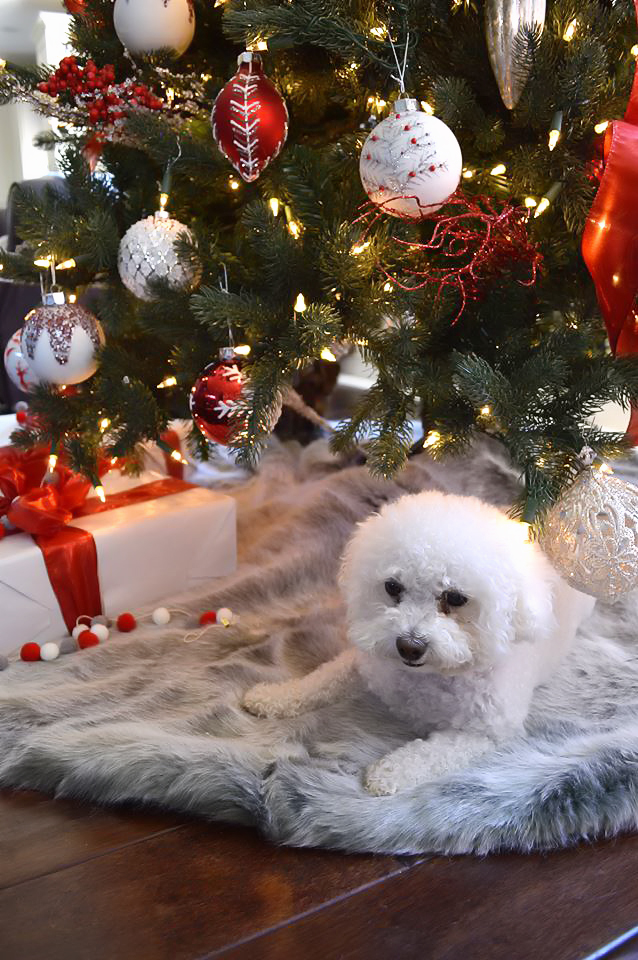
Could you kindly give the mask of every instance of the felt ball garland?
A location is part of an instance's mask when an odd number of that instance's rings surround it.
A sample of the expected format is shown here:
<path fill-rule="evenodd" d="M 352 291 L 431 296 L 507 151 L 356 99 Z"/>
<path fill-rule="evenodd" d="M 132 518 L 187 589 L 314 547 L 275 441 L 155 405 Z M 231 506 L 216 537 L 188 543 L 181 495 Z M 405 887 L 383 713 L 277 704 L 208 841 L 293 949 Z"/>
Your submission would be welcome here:
<path fill-rule="evenodd" d="M 41 646 L 36 642 L 27 642 L 20 648 L 19 659 L 25 662 L 53 661 L 64 655 L 97 646 L 109 638 L 112 622 L 104 615 L 93 617 L 80 617 L 70 636 L 64 637 L 59 643 L 48 641 Z M 122 612 L 116 619 L 115 624 L 119 633 L 129 633 L 137 628 L 139 620 L 150 619 L 156 626 L 165 626 L 171 621 L 173 613 L 190 616 L 190 612 L 179 608 L 158 607 L 149 614 L 137 618 L 129 611 Z M 198 618 L 199 630 L 186 632 L 183 638 L 184 643 L 190 643 L 204 635 L 210 627 L 217 625 L 227 627 L 239 620 L 230 608 L 222 607 L 217 610 L 205 610 Z M 10 662 L 7 656 L 0 654 L 0 672 L 6 669 Z"/>

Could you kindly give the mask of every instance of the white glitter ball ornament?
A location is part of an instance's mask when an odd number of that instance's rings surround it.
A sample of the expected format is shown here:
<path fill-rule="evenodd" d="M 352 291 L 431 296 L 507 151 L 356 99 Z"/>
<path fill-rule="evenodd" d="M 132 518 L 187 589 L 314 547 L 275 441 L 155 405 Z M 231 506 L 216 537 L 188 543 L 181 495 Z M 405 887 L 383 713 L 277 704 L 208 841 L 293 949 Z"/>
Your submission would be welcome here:
<path fill-rule="evenodd" d="M 378 124 L 368 136 L 363 146 L 360 161 L 360 174 L 363 186 L 370 199 L 387 213 L 398 217 L 419 220 L 437 211 L 457 188 L 462 173 L 462 156 L 459 144 L 453 132 L 440 120 L 422 111 L 417 100 L 406 98 L 394 101 L 392 113 Z"/>
<path fill-rule="evenodd" d="M 27 392 L 39 383 L 39 379 L 30 368 L 26 358 L 22 351 L 21 339 L 22 335 L 21 327 L 12 336 L 8 342 L 4 352 L 4 366 L 9 379 L 22 391 Z"/>
<path fill-rule="evenodd" d="M 180 56 L 188 47 L 193 39 L 195 28 L 195 17 L 193 0 L 115 0 L 113 11 L 114 29 L 121 43 L 133 54 L 148 54 L 164 49 L 171 50 L 175 56 Z"/>
<path fill-rule="evenodd" d="M 186 226 L 171 217 L 164 211 L 159 211 L 154 215 L 138 221 L 129 228 L 121 240 L 118 255 L 118 268 L 121 280 L 134 295 L 144 300 L 151 300 L 155 296 L 147 287 L 148 280 L 161 279 L 167 281 L 171 288 L 191 290 L 201 278 L 201 265 L 179 259 L 174 243 L 182 233 L 191 239 L 192 235 Z"/>
<path fill-rule="evenodd" d="M 602 600 L 615 601 L 638 585 L 638 488 L 603 470 L 593 467 L 590 463 L 578 476 L 572 485 L 552 508 L 545 519 L 540 540 L 541 546 L 557 570 L 573 588 Z"/>
<path fill-rule="evenodd" d="M 105 341 L 103 330 L 96 317 L 80 305 L 66 303 L 63 291 L 44 294 L 42 305 L 31 310 L 25 318 L 22 330 L 21 348 L 32 372 L 42 381 L 54 384 L 76 384 L 86 380 L 95 373 L 97 366 L 96 351 Z"/>

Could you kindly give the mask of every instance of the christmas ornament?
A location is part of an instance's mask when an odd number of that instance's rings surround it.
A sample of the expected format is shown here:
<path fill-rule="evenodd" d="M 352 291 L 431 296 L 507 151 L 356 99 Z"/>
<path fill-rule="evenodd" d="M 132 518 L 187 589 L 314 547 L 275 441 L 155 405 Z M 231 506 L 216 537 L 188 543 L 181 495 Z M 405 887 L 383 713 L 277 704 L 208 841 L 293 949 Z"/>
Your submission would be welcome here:
<path fill-rule="evenodd" d="M 137 222 L 128 229 L 121 240 L 118 255 L 118 268 L 121 280 L 134 295 L 144 300 L 150 300 L 154 298 L 147 285 L 148 281 L 159 279 L 167 281 L 171 288 L 189 290 L 197 284 L 201 276 L 201 264 L 181 260 L 175 248 L 175 242 L 182 233 L 192 240 L 192 235 L 186 226 L 174 219 L 164 210 L 159 210 L 155 214 Z"/>
<path fill-rule="evenodd" d="M 120 632 L 130 632 L 136 628 L 137 624 L 136 618 L 129 612 L 124 612 L 118 616 L 116 623 L 117 627 Z"/>
<path fill-rule="evenodd" d="M 161 626 L 167 625 L 171 619 L 171 615 L 168 609 L 164 607 L 158 607 L 152 612 L 151 617 L 155 624 Z"/>
<path fill-rule="evenodd" d="M 462 157 L 460 147 L 454 134 L 442 121 L 422 111 L 417 100 L 402 97 L 394 102 L 392 112 L 373 129 L 364 143 L 360 159 L 360 174 L 363 186 L 370 199 L 386 213 L 409 219 L 419 220 L 437 211 L 457 188 L 462 173 Z"/>
<path fill-rule="evenodd" d="M 520 44 L 520 32 L 525 29 L 543 28 L 545 20 L 546 0 L 486 0 L 485 13 L 485 32 L 490 62 L 505 106 L 510 110 L 515 107 L 522 93 L 531 69 L 531 59 L 528 63 L 525 57 L 521 57 Z"/>
<path fill-rule="evenodd" d="M 58 658 L 60 654 L 60 648 L 58 644 L 51 642 L 46 642 L 40 648 L 40 658 L 44 661 L 52 661 Z"/>
<path fill-rule="evenodd" d="M 235 353 L 232 347 L 220 349 L 219 360 L 209 365 L 198 378 L 190 393 L 190 406 L 191 414 L 197 426 L 208 440 L 225 445 L 229 442 L 232 429 L 238 425 L 232 422 L 246 381 L 242 371 L 242 358 Z"/>
<path fill-rule="evenodd" d="M 39 379 L 29 367 L 27 360 L 22 351 L 21 339 L 22 335 L 22 327 L 13 334 L 8 342 L 4 352 L 4 366 L 9 378 L 21 391 L 28 392 L 39 383 Z"/>
<path fill-rule="evenodd" d="M 75 384 L 85 380 L 94 374 L 97 368 L 96 351 L 105 341 L 102 328 L 96 317 L 80 305 L 66 303 L 64 293 L 59 291 L 44 295 L 42 306 L 36 307 L 27 314 L 22 330 L 21 347 L 32 371 L 40 380 L 55 384 Z"/>
<path fill-rule="evenodd" d="M 264 75 L 261 57 L 256 53 L 246 51 L 238 57 L 238 71 L 221 90 L 214 103 L 211 118 L 214 139 L 220 150 L 245 181 L 249 182 L 257 179 L 263 170 L 279 153 L 286 139 L 288 130 L 288 113 L 285 101 L 270 80 Z"/>
<path fill-rule="evenodd" d="M 581 452 L 583 468 L 573 483 L 549 512 L 543 523 L 540 544 L 555 567 L 571 586 L 582 592 L 606 601 L 614 601 L 638 585 L 638 488 L 614 476 L 605 465 L 594 466 L 594 454 L 588 447 Z"/>
<path fill-rule="evenodd" d="M 215 624 L 217 621 L 217 616 L 216 611 L 211 610 L 201 613 L 199 620 L 200 626 L 203 626 Z"/>
<path fill-rule="evenodd" d="M 77 642 L 80 649 L 84 650 L 94 646 L 99 645 L 100 641 L 97 635 L 91 630 L 86 630 L 81 633 Z"/>
<path fill-rule="evenodd" d="M 149 54 L 166 49 L 171 50 L 177 58 L 188 48 L 193 38 L 195 29 L 195 17 L 193 0 L 115 0 L 113 12 L 114 29 L 121 43 L 133 54 Z"/>

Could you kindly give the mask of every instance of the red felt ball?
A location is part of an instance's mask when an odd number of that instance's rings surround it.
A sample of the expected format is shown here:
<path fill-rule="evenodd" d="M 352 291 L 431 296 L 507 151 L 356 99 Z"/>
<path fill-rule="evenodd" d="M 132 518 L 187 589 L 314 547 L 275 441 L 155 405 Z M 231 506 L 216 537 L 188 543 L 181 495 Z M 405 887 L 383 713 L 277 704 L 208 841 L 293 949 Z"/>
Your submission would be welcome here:
<path fill-rule="evenodd" d="M 217 621 L 217 616 L 215 611 L 211 610 L 205 612 L 200 615 L 199 622 L 202 627 L 209 624 L 215 624 Z"/>
<path fill-rule="evenodd" d="M 20 656 L 23 661 L 31 662 L 40 661 L 40 646 L 34 642 L 28 642 L 21 647 Z"/>
<path fill-rule="evenodd" d="M 26 424 L 28 416 L 26 411 L 22 410 L 16 411 L 16 422 L 21 425 Z"/>
<path fill-rule="evenodd" d="M 79 636 L 77 642 L 80 649 L 85 649 L 99 644 L 99 639 L 97 635 L 90 630 L 83 630 Z"/>
<path fill-rule="evenodd" d="M 120 632 L 129 632 L 135 629 L 137 622 L 135 617 L 129 612 L 124 612 L 116 619 L 117 627 Z"/>

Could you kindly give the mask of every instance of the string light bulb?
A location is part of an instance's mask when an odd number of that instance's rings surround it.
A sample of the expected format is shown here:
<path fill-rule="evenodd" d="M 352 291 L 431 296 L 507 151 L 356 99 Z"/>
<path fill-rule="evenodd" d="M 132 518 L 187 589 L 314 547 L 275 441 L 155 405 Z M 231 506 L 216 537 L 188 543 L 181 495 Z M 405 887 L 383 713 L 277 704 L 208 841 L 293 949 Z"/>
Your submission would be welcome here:
<path fill-rule="evenodd" d="M 466 169 L 463 169 L 462 175 L 464 179 L 470 179 L 474 177 L 475 172 L 474 170 L 469 168 L 464 168 Z"/>
<path fill-rule="evenodd" d="M 441 439 L 441 434 L 436 430 L 430 430 L 425 439 L 423 444 L 424 448 L 429 448 L 439 443 Z"/>
<path fill-rule="evenodd" d="M 239 181 L 235 178 L 231 176 L 229 179 L 229 183 L 231 190 L 235 191 L 239 189 L 240 185 Z"/>
<path fill-rule="evenodd" d="M 271 212 L 274 217 L 278 216 L 280 208 L 280 200 L 276 197 L 271 197 L 269 201 L 269 205 Z"/>
<path fill-rule="evenodd" d="M 575 17 L 566 27 L 563 36 L 563 40 L 568 43 L 572 41 L 576 32 L 578 25 L 578 21 Z"/>
<path fill-rule="evenodd" d="M 552 119 L 548 136 L 548 147 L 550 152 L 554 150 L 560 138 L 563 118 L 563 111 L 556 111 Z"/>
<path fill-rule="evenodd" d="M 184 458 L 179 450 L 171 450 L 170 457 L 174 460 L 182 465 L 188 465 L 188 461 Z"/>
<path fill-rule="evenodd" d="M 383 290 L 386 292 L 390 292 L 394 289 L 393 285 L 390 281 L 386 281 L 383 286 Z"/>
<path fill-rule="evenodd" d="M 75 303 L 77 300 L 77 295 L 75 294 L 69 294 L 67 299 L 70 304 Z"/>
<path fill-rule="evenodd" d="M 106 503 L 106 496 L 104 488 L 99 482 L 98 484 L 94 486 L 95 493 L 102 503 Z"/>
<path fill-rule="evenodd" d="M 175 386 L 177 385 L 177 377 L 171 375 L 164 378 L 161 382 L 157 384 L 157 389 L 162 389 Z"/>
<path fill-rule="evenodd" d="M 321 359 L 331 362 L 337 362 L 337 359 L 333 352 L 327 347 L 324 347 L 321 351 L 320 355 Z"/>
<path fill-rule="evenodd" d="M 295 303 L 293 308 L 296 313 L 303 313 L 307 309 L 307 305 L 303 293 L 300 292 L 297 296 Z"/>
<path fill-rule="evenodd" d="M 562 182 L 555 182 L 547 191 L 538 203 L 534 213 L 534 218 L 538 218 L 546 211 L 562 190 Z"/>
<path fill-rule="evenodd" d="M 630 54 L 635 57 L 638 57 L 638 44 L 634 44 L 630 49 Z"/>
<path fill-rule="evenodd" d="M 507 169 L 505 163 L 499 163 L 490 170 L 490 174 L 493 176 L 499 176 L 505 173 Z"/>
<path fill-rule="evenodd" d="M 111 424 L 110 418 L 105 417 L 100 420 L 99 425 L 100 432 L 104 432 L 108 429 Z"/>
<path fill-rule="evenodd" d="M 163 192 L 160 194 L 159 203 L 160 208 L 163 212 L 165 210 L 168 202 L 169 196 L 168 192 Z"/>
<path fill-rule="evenodd" d="M 58 455 L 54 453 L 51 453 L 48 459 L 48 469 L 51 473 L 55 470 L 58 460 Z"/>
<path fill-rule="evenodd" d="M 384 39 L 387 34 L 387 28 L 385 25 L 381 24 L 370 29 L 370 34 L 374 37 L 378 39 Z"/>
<path fill-rule="evenodd" d="M 434 109 L 432 105 L 428 101 L 422 100 L 420 103 L 422 109 L 426 114 L 433 115 L 434 113 Z"/>
<path fill-rule="evenodd" d="M 74 258 L 69 258 L 56 265 L 56 269 L 61 270 L 67 269 L 71 269 L 76 267 L 76 262 Z"/>
<path fill-rule="evenodd" d="M 370 240 L 366 240 L 353 245 L 350 250 L 351 254 L 357 256 L 370 246 Z"/>
<path fill-rule="evenodd" d="M 527 208 L 531 210 L 533 208 L 537 206 L 537 200 L 531 196 L 527 196 L 524 200 L 524 204 Z"/>
<path fill-rule="evenodd" d="M 235 353 L 241 356 L 248 356 L 251 352 L 251 346 L 248 344 L 244 344 L 235 347 L 234 349 Z"/>
<path fill-rule="evenodd" d="M 606 120 L 598 123 L 594 125 L 594 129 L 595 133 L 600 134 L 604 132 L 607 128 L 610 122 Z"/>
<path fill-rule="evenodd" d="M 485 405 L 480 408 L 480 411 L 481 415 L 485 416 L 489 416 L 491 413 L 491 408 L 489 405 Z"/>
<path fill-rule="evenodd" d="M 291 236 L 295 239 L 299 239 L 300 233 L 300 228 L 298 223 L 294 220 L 290 220 L 287 225 L 287 229 Z"/>
<path fill-rule="evenodd" d="M 34 265 L 39 267 L 46 268 L 50 267 L 51 260 L 50 256 L 45 258 L 38 258 L 33 261 Z"/>

